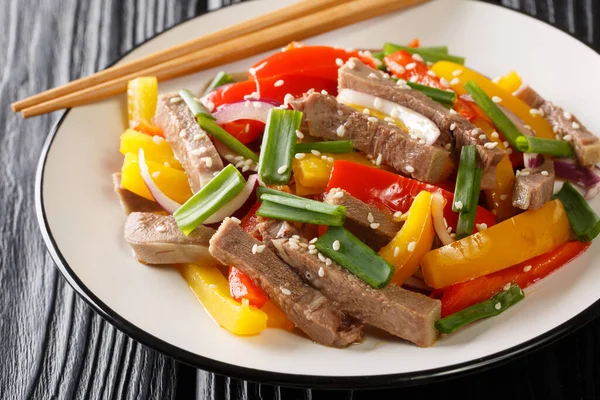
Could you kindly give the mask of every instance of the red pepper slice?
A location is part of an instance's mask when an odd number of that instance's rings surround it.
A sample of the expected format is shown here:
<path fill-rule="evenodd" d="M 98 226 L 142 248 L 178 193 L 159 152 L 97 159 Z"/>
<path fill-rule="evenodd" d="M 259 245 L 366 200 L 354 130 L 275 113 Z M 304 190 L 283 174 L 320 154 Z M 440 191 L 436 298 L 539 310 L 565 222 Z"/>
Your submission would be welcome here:
<path fill-rule="evenodd" d="M 524 288 L 547 276 L 553 272 L 574 259 L 587 250 L 590 244 L 577 241 L 572 241 L 564 244 L 552 251 L 506 269 L 459 284 L 453 285 L 443 291 L 442 302 L 442 317 L 452 314 L 477 303 L 489 299 L 502 290 L 506 284 L 512 283 Z"/>
<path fill-rule="evenodd" d="M 451 211 L 451 206 L 453 199 L 453 193 L 436 186 L 372 167 L 341 160 L 334 162 L 333 168 L 327 189 L 336 188 L 341 188 L 364 202 L 386 208 L 392 212 L 400 211 L 404 212 L 408 211 L 414 199 L 420 191 L 436 192 L 442 194 L 447 201 L 444 214 L 448 224 L 455 230 L 458 219 L 458 214 Z M 489 227 L 496 223 L 496 218 L 492 213 L 482 207 L 478 207 L 475 222 L 479 224 L 484 223 Z"/>
<path fill-rule="evenodd" d="M 338 59 L 345 63 L 349 58 L 354 57 L 360 58 L 364 62 L 372 67 L 376 68 L 373 60 L 369 57 L 361 56 L 358 51 L 348 51 L 344 49 L 325 46 L 306 46 L 298 47 L 286 48 L 286 51 L 275 53 L 260 61 L 253 65 L 249 70 L 248 77 L 250 80 L 271 77 L 275 77 L 288 74 L 297 74 L 305 76 L 318 77 L 333 80 L 337 80 L 338 70 L 340 65 Z"/>
<path fill-rule="evenodd" d="M 308 77 L 296 74 L 288 74 L 275 77 L 260 79 L 257 81 L 247 81 L 231 84 L 221 86 L 204 97 L 205 103 L 212 102 L 216 108 L 224 104 L 244 101 L 246 96 L 258 91 L 262 99 L 269 99 L 284 103 L 284 98 L 288 93 L 296 97 L 300 97 L 312 88 L 316 91 L 324 90 L 333 95 L 337 95 L 337 79 L 332 80 L 319 77 Z M 274 85 L 280 80 L 284 83 L 280 85 Z"/>
<path fill-rule="evenodd" d="M 222 128 L 241 142 L 245 144 L 250 143 L 257 139 L 264 132 L 265 124 L 259 121 L 253 120 L 236 120 L 221 125 Z"/>

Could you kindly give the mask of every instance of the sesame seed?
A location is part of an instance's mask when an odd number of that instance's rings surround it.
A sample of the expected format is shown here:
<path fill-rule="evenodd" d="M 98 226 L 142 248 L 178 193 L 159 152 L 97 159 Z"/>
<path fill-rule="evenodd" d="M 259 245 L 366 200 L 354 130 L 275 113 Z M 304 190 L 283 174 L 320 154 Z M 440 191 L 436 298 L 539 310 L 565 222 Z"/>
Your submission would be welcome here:
<path fill-rule="evenodd" d="M 529 110 L 530 114 L 535 116 L 536 115 L 542 115 L 542 114 L 541 110 L 533 108 Z"/>
<path fill-rule="evenodd" d="M 437 77 L 437 73 L 436 75 L 435 71 L 431 70 L 429 70 L 428 69 L 427 74 L 432 77 Z"/>
<path fill-rule="evenodd" d="M 496 142 L 488 142 L 484 144 L 484 147 L 488 149 L 492 149 L 496 147 L 498 143 Z"/>
<path fill-rule="evenodd" d="M 179 134 L 179 135 L 181 138 L 185 138 L 187 134 L 187 133 L 186 129 L 182 129 Z"/>
<path fill-rule="evenodd" d="M 482 224 L 477 224 L 475 225 L 479 232 L 480 231 L 487 229 L 487 227 L 488 227 L 486 223 L 480 223 Z"/>
<path fill-rule="evenodd" d="M 572 126 L 574 129 L 578 129 L 580 128 L 580 124 L 574 121 L 572 122 Z"/>
<path fill-rule="evenodd" d="M 253 244 L 252 248 L 251 249 L 252 254 L 256 254 L 257 253 L 257 249 L 258 245 L 257 244 Z"/>
<path fill-rule="evenodd" d="M 440 77 L 440 82 L 444 87 L 448 88 L 450 85 L 447 79 L 443 77 L 441 79 Z"/>
<path fill-rule="evenodd" d="M 528 265 L 524 267 L 523 270 L 525 272 L 526 272 L 530 271 L 532 267 L 531 265 Z"/>
<path fill-rule="evenodd" d="M 383 75 L 382 75 L 384 79 L 390 79 L 390 75 L 387 73 L 383 73 Z M 378 61 L 380 63 L 377 65 L 381 65 L 381 63 L 378 59 L 374 59 L 377 61 L 375 61 L 376 65 Z"/>
<path fill-rule="evenodd" d="M 289 247 L 294 250 L 298 250 L 299 248 L 299 244 L 297 242 L 290 240 L 288 242 Z"/>
<path fill-rule="evenodd" d="M 500 197 L 500 199 L 504 201 L 507 200 L 508 196 L 506 194 L 502 194 Z"/>
<path fill-rule="evenodd" d="M 333 196 L 333 198 L 338 199 L 342 198 L 344 196 L 344 192 L 340 191 L 336 192 Z"/>
<path fill-rule="evenodd" d="M 493 95 L 492 100 L 494 103 L 498 103 L 502 102 L 502 98 L 501 98 L 498 96 L 494 96 Z"/>
<path fill-rule="evenodd" d="M 324 88 L 322 91 L 321 89 L 321 94 L 324 95 L 328 95 L 328 93 Z"/>
<path fill-rule="evenodd" d="M 491 137 L 494 139 L 498 139 L 499 137 L 499 136 L 498 132 L 494 131 L 493 133 L 492 131 Z"/>
<path fill-rule="evenodd" d="M 453 78 L 450 82 L 451 85 L 457 85 L 461 83 L 460 78 L 456 77 L 457 78 Z"/>
<path fill-rule="evenodd" d="M 408 165 L 404 167 L 405 171 L 409 173 L 414 173 L 415 170 L 413 166 Z"/>
<path fill-rule="evenodd" d="M 317 237 L 314 238 L 309 241 L 310 245 L 311 244 L 315 243 L 318 239 Z"/>
<path fill-rule="evenodd" d="M 333 163 L 335 161 L 333 157 L 327 157 L 326 160 L 331 163 Z"/>
<path fill-rule="evenodd" d="M 250 125 L 248 124 L 246 124 L 244 129 L 246 134 L 247 133 L 248 133 L 250 129 Z"/>
<path fill-rule="evenodd" d="M 504 291 L 506 291 L 510 289 L 511 285 L 510 281 L 509 283 L 506 283 L 503 288 Z"/>
<path fill-rule="evenodd" d="M 176 104 L 181 102 L 182 101 L 181 97 L 174 97 L 169 100 L 169 102 L 172 104 Z"/>
<path fill-rule="evenodd" d="M 320 151 L 314 149 L 310 151 L 312 152 L 311 153 L 316 156 L 320 156 L 321 155 Z"/>
<path fill-rule="evenodd" d="M 407 249 L 409 252 L 413 252 L 414 251 L 416 246 L 416 242 L 414 241 L 412 241 L 408 244 Z"/>
<path fill-rule="evenodd" d="M 283 85 L 284 83 L 284 81 L 280 79 L 281 80 L 277 80 L 274 84 L 275 87 L 279 87 Z"/>
<path fill-rule="evenodd" d="M 347 64 L 350 69 L 354 69 L 356 66 L 355 62 L 353 61 L 355 60 L 349 60 Z"/>
<path fill-rule="evenodd" d="M 158 225 L 160 226 L 156 226 L 155 229 L 158 232 L 164 232 L 166 231 L 166 227 L 162 225 Z"/>
<path fill-rule="evenodd" d="M 248 165 L 244 165 L 242 168 L 242 172 L 245 172 L 249 170 L 250 168 L 250 166 Z M 217 170 L 215 175 L 214 173 L 214 176 L 218 175 L 218 174 Z"/>
<path fill-rule="evenodd" d="M 454 203 L 455 208 L 459 210 L 462 210 L 463 206 L 463 205 L 462 201 L 459 200 Z"/>
<path fill-rule="evenodd" d="M 304 138 L 304 134 L 299 130 L 296 130 L 296 134 L 297 138 L 302 139 Z"/>
<path fill-rule="evenodd" d="M 289 289 L 282 287 L 280 289 L 283 294 L 288 296 L 291 295 L 291 291 Z"/>
<path fill-rule="evenodd" d="M 418 75 L 413 75 L 415 76 L 411 76 L 409 80 L 411 81 L 409 82 L 415 83 L 417 82 L 419 78 Z"/>
<path fill-rule="evenodd" d="M 203 157 L 202 156 L 201 161 L 203 161 L 208 168 L 211 168 L 213 164 L 213 161 L 211 157 Z"/>
<path fill-rule="evenodd" d="M 152 178 L 158 178 L 160 175 L 160 171 L 156 171 L 151 174 Z"/>
<path fill-rule="evenodd" d="M 548 171 L 547 171 L 543 170 L 545 171 L 541 171 L 541 175 L 546 176 L 550 175 L 549 174 Z"/>
<path fill-rule="evenodd" d="M 367 118 L 369 122 L 376 122 L 379 120 L 375 117 L 369 117 Z"/>
<path fill-rule="evenodd" d="M 367 216 L 367 219 L 369 223 L 373 223 L 374 221 L 374 217 L 372 213 L 370 211 Z"/>
<path fill-rule="evenodd" d="M 318 254 L 318 258 L 321 262 L 325 262 L 325 258 L 323 254 L 319 252 Z"/>
<path fill-rule="evenodd" d="M 326 155 L 322 155 L 321 158 L 322 160 L 327 161 L 328 157 Z"/>
<path fill-rule="evenodd" d="M 214 284 L 210 284 L 207 286 L 211 289 L 214 289 L 218 288 L 218 285 Z M 244 300 L 248 300 L 246 299 L 242 299 L 242 301 Z"/>
<path fill-rule="evenodd" d="M 503 141 L 503 145 L 506 147 L 509 147 L 509 142 L 507 141 Z"/>
<path fill-rule="evenodd" d="M 520 174 L 520 176 L 524 176 L 525 177 L 530 175 L 530 172 L 528 171 L 521 171 Z"/>
<path fill-rule="evenodd" d="M 565 110 L 563 114 L 565 118 L 570 120 L 572 118 L 572 114 L 570 112 L 566 111 Z"/>
<path fill-rule="evenodd" d="M 198 141 L 200 141 L 201 140 L 203 136 L 201 134 L 197 134 L 193 136 L 193 140 Z"/>
<path fill-rule="evenodd" d="M 452 146 L 452 145 L 451 143 L 447 143 L 445 146 L 446 150 L 451 150 Z"/>
<path fill-rule="evenodd" d="M 397 246 L 395 246 L 393 254 L 394 257 L 398 257 L 400 250 L 401 249 Z"/>
<path fill-rule="evenodd" d="M 377 157 L 375 163 L 377 166 L 381 165 L 382 161 L 382 155 L 380 152 Z"/>
<path fill-rule="evenodd" d="M 209 111 L 213 111 L 215 107 L 214 103 L 212 101 L 208 101 L 206 105 L 206 106 Z"/>
<path fill-rule="evenodd" d="M 258 109 L 261 108 L 262 108 L 262 103 L 260 102 L 253 102 L 253 107 Z"/>
<path fill-rule="evenodd" d="M 166 161 L 162 164 L 166 167 L 171 167 L 171 166 L 169 162 Z"/>
<path fill-rule="evenodd" d="M 454 71 L 453 71 L 452 75 L 456 77 L 460 76 L 461 74 L 462 76 L 463 70 L 458 69 Z"/>
<path fill-rule="evenodd" d="M 315 247 L 314 249 L 310 249 L 309 251 L 309 255 L 310 254 L 312 255 L 317 254 L 318 251 Z"/>
<path fill-rule="evenodd" d="M 566 135 L 564 135 L 562 139 L 566 141 L 571 141 L 572 139 L 572 135 L 568 134 Z"/>
<path fill-rule="evenodd" d="M 380 223 L 377 223 L 375 222 L 370 224 L 370 228 L 376 230 L 374 229 L 378 229 L 380 225 Z"/>
<path fill-rule="evenodd" d="M 340 125 L 336 130 L 336 133 L 338 137 L 343 137 L 345 134 L 345 127 L 344 125 Z"/>
<path fill-rule="evenodd" d="M 295 159 L 301 160 L 302 159 L 307 155 L 304 153 L 298 153 L 296 154 L 295 155 Z"/>
<path fill-rule="evenodd" d="M 500 310 L 501 308 L 501 303 L 499 302 L 497 303 L 496 303 L 494 307 L 496 310 Z"/>
<path fill-rule="evenodd" d="M 244 159 L 244 157 L 239 155 L 237 156 L 235 156 L 233 160 L 236 161 L 243 161 Z"/>
<path fill-rule="evenodd" d="M 393 217 L 394 219 L 399 218 L 401 217 L 403 213 L 400 211 L 396 211 L 395 213 L 394 211 Z"/>
<path fill-rule="evenodd" d="M 330 266 L 332 264 L 332 260 L 330 258 L 326 258 L 325 263 L 326 266 Z"/>
<path fill-rule="evenodd" d="M 262 253 L 264 250 L 266 246 L 264 245 L 258 245 L 256 248 L 256 252 L 258 253 Z"/>
<path fill-rule="evenodd" d="M 375 108 L 380 108 L 383 104 L 382 98 L 376 97 L 373 102 Z"/>
<path fill-rule="evenodd" d="M 363 114 L 370 115 L 370 110 L 368 108 L 364 108 L 363 110 Z"/>
<path fill-rule="evenodd" d="M 284 96 L 284 105 L 286 105 L 290 103 L 290 102 L 294 100 L 294 96 L 292 94 L 288 93 Z"/>
<path fill-rule="evenodd" d="M 287 165 L 283 165 L 279 167 L 277 171 L 279 175 L 280 174 L 284 174 L 288 169 L 288 166 Z"/>
<path fill-rule="evenodd" d="M 231 220 L 236 223 L 239 224 L 241 223 L 241 220 L 236 217 L 233 216 L 229 218 L 231 219 Z"/>
<path fill-rule="evenodd" d="M 160 144 L 164 139 L 161 137 L 157 135 L 154 135 L 153 138 L 153 142 L 156 144 Z"/>
<path fill-rule="evenodd" d="M 456 123 L 452 123 L 449 128 L 450 131 L 454 131 L 456 127 Z"/>
<path fill-rule="evenodd" d="M 406 70 L 411 70 L 415 68 L 416 68 L 417 64 L 413 62 L 408 64 L 405 67 Z"/>
<path fill-rule="evenodd" d="M 372 72 L 368 74 L 369 78 L 376 79 L 380 78 L 379 77 L 376 73 Z"/>
<path fill-rule="evenodd" d="M 414 53 L 416 54 L 412 54 L 412 58 L 417 61 L 423 62 L 424 61 L 423 57 L 418 54 Z"/>
<path fill-rule="evenodd" d="M 457 115 L 458 114 L 454 109 L 450 109 L 449 112 L 449 113 L 453 115 Z"/>
<path fill-rule="evenodd" d="M 484 134 L 480 135 L 479 134 L 479 138 L 480 140 L 484 140 L 488 137 Z"/>
<path fill-rule="evenodd" d="M 318 276 L 320 277 L 324 277 L 325 273 L 324 268 L 322 267 L 320 267 L 318 271 Z"/>
<path fill-rule="evenodd" d="M 531 126 L 530 126 L 526 124 L 524 125 L 523 125 L 526 129 L 531 130 L 532 130 Z"/>
<path fill-rule="evenodd" d="M 317 247 L 313 244 L 311 244 L 308 246 L 309 250 L 315 249 Z"/>
<path fill-rule="evenodd" d="M 336 58 L 335 63 L 336 61 L 336 66 L 337 64 L 340 68 L 344 63 L 344 61 L 340 58 Z"/>

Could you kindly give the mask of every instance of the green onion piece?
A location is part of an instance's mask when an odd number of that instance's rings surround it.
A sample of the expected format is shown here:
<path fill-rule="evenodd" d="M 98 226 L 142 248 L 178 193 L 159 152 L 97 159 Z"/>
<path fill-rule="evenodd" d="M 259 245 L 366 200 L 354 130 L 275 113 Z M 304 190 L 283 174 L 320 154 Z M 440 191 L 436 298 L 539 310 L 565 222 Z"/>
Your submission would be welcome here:
<path fill-rule="evenodd" d="M 319 142 L 297 143 L 295 146 L 295 153 L 309 153 L 313 150 L 323 153 L 349 153 L 354 152 L 353 141 L 329 141 L 327 142 Z"/>
<path fill-rule="evenodd" d="M 437 53 L 448 54 L 449 52 L 448 47 L 446 46 L 424 46 L 422 47 L 418 47 L 422 50 L 424 50 Z"/>
<path fill-rule="evenodd" d="M 267 184 L 287 184 L 290 179 L 296 139 L 296 131 L 299 129 L 302 118 L 302 113 L 294 110 L 284 110 L 275 108 L 269 111 L 262 143 L 261 148 L 259 166 L 259 174 L 263 182 Z"/>
<path fill-rule="evenodd" d="M 210 111 L 205 108 L 203 104 L 195 100 L 195 97 L 192 92 L 186 89 L 179 90 L 180 97 L 182 98 L 195 117 L 199 117 L 202 116 L 213 120 L 215 119 L 212 115 Z"/>
<path fill-rule="evenodd" d="M 324 235 L 319 238 L 315 243 L 316 248 L 322 253 L 334 261 L 348 270 L 374 288 L 381 288 L 386 286 L 394 274 L 394 267 L 373 250 L 357 238 L 347 230 L 342 227 L 329 227 Z M 333 245 L 335 241 L 339 242 L 339 247 L 336 251 Z"/>
<path fill-rule="evenodd" d="M 521 136 L 516 138 L 516 147 L 519 151 L 531 153 L 544 154 L 560 157 L 573 157 L 573 150 L 569 142 L 561 140 L 557 140 L 530 136 Z"/>
<path fill-rule="evenodd" d="M 477 320 L 498 315 L 510 307 L 523 299 L 525 295 L 522 289 L 517 285 L 512 284 L 508 290 L 501 291 L 490 299 L 476 304 L 439 320 L 434 325 L 439 332 L 448 334 L 468 324 Z"/>
<path fill-rule="evenodd" d="M 456 234 L 456 238 L 459 239 L 463 238 L 472 234 L 473 231 L 478 204 L 482 173 L 482 168 L 475 168 L 474 173 L 471 203 L 470 206 L 470 211 L 466 212 L 460 212 L 458 220 Z"/>
<path fill-rule="evenodd" d="M 345 218 L 345 207 L 336 205 L 329 204 L 309 199 L 299 197 L 295 198 L 284 196 L 265 193 L 261 195 L 261 200 L 279 204 L 294 208 L 307 210 L 329 215 L 339 215 Z"/>
<path fill-rule="evenodd" d="M 491 119 L 493 123 L 504 136 L 514 149 L 517 147 L 516 142 L 518 137 L 523 136 L 515 125 L 493 101 L 479 86 L 475 81 L 468 81 L 464 86 L 478 106 L 482 109 L 485 114 Z"/>
<path fill-rule="evenodd" d="M 282 196 L 292 198 L 298 199 L 305 200 L 305 198 L 285 192 L 279 190 L 273 189 L 263 186 L 258 186 L 256 190 L 256 195 L 258 200 L 261 201 L 261 196 L 264 194 L 270 194 Z"/>
<path fill-rule="evenodd" d="M 474 145 L 463 146 L 461 150 L 456 182 L 452 209 L 454 212 L 463 213 L 467 212 L 471 210 L 474 196 L 479 195 L 473 192 L 475 184 L 475 177 L 476 149 Z M 457 208 L 457 202 L 461 206 Z"/>
<path fill-rule="evenodd" d="M 204 96 L 211 92 L 215 90 L 217 88 L 226 84 L 232 83 L 236 82 L 231 75 L 223 71 L 220 71 L 209 84 L 204 92 Z"/>
<path fill-rule="evenodd" d="M 256 213 L 259 216 L 273 219 L 299 222 L 312 224 L 332 226 L 342 226 L 344 222 L 345 218 L 342 214 L 331 215 L 309 210 L 302 208 L 297 208 L 264 200 Z"/>
<path fill-rule="evenodd" d="M 212 119 L 206 116 L 202 115 L 196 118 L 201 128 L 209 133 L 226 146 L 233 152 L 247 159 L 253 160 L 255 162 L 259 161 L 259 156 L 227 132 L 222 128 Z"/>
<path fill-rule="evenodd" d="M 418 91 L 426 95 L 432 99 L 444 105 L 449 107 L 453 106 L 456 101 L 457 97 L 456 92 L 452 91 L 443 90 L 420 84 L 407 81 L 406 84 L 413 89 Z"/>
<path fill-rule="evenodd" d="M 560 200 L 564 207 L 570 223 L 571 229 L 579 241 L 584 242 L 588 242 L 594 239 L 600 232 L 600 217 L 596 214 L 583 197 L 569 182 L 565 182 L 561 189 L 554 197 Z"/>
<path fill-rule="evenodd" d="M 381 65 L 380 63 L 377 67 L 379 70 L 386 71 L 387 69 L 386 65 L 383 62 L 384 56 L 385 58 L 385 53 L 381 51 L 382 52 L 374 52 L 372 53 L 372 57 L 381 61 Z"/>
<path fill-rule="evenodd" d="M 204 187 L 181 206 L 173 215 L 178 226 L 186 236 L 188 235 L 197 227 L 241 192 L 244 187 L 246 182 L 240 172 L 230 163 Z"/>
<path fill-rule="evenodd" d="M 421 56 L 425 61 L 434 62 L 440 61 L 444 60 L 454 62 L 454 63 L 463 65 L 465 61 L 464 57 L 457 56 L 442 52 L 441 51 L 431 50 L 431 48 L 414 48 L 406 46 L 398 45 L 390 43 L 384 43 L 384 52 L 386 56 L 394 53 L 400 50 L 406 51 L 412 54 L 417 54 Z"/>

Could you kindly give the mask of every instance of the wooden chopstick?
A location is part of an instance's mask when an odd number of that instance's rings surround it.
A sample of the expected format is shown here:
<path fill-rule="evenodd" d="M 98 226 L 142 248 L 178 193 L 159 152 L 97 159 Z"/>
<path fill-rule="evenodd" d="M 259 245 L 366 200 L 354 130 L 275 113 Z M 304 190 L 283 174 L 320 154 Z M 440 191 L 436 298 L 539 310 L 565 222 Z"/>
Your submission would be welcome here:
<path fill-rule="evenodd" d="M 429 0 L 356 0 L 331 7 L 321 11 L 260 30 L 177 58 L 97 85 L 30 107 L 23 109 L 22 114 L 25 118 L 65 108 L 86 104 L 126 91 L 128 81 L 139 76 L 156 76 L 159 82 L 235 61 L 280 47 L 294 40 L 301 40 L 390 12 L 428 1 Z"/>
<path fill-rule="evenodd" d="M 317 12 L 342 3 L 348 2 L 348 0 L 302 0 L 294 4 L 257 17 L 238 24 L 188 41 L 175 46 L 149 55 L 125 64 L 112 67 L 99 72 L 87 77 L 81 78 L 63 85 L 13 103 L 12 108 L 14 112 L 72 93 L 133 73 L 205 48 L 217 45 L 222 42 L 246 35 L 271 26 Z"/>

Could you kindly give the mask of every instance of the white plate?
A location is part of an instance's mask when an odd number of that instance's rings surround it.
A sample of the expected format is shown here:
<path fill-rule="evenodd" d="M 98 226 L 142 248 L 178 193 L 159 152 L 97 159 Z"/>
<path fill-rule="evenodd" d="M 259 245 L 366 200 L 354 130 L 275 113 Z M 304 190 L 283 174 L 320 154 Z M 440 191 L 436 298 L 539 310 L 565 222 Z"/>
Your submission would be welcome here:
<path fill-rule="evenodd" d="M 46 242 L 55 261 L 72 286 L 103 316 L 133 338 L 168 355 L 203 369 L 247 379 L 292 385 L 347 387 L 394 385 L 424 380 L 485 366 L 545 343 L 593 318 L 597 308 L 590 308 L 599 300 L 600 265 L 594 260 L 600 251 L 598 242 L 575 262 L 527 290 L 527 299 L 500 316 L 479 322 L 441 340 L 432 348 L 422 349 L 400 340 L 371 336 L 363 343 L 343 350 L 322 347 L 299 335 L 278 330 L 268 330 L 254 337 L 236 337 L 216 325 L 208 316 L 180 276 L 170 269 L 145 266 L 136 262 L 122 236 L 125 217 L 112 190 L 111 173 L 120 169 L 119 136 L 125 128 L 125 97 L 120 96 L 99 103 L 74 109 L 65 114 L 49 137 L 40 161 L 36 185 L 37 212 Z M 600 132 L 595 93 L 600 89 L 600 57 L 588 47 L 546 24 L 509 10 L 478 2 L 451 0 L 437 0 L 422 6 L 362 23 L 314 38 L 306 42 L 358 48 L 377 48 L 385 41 L 405 43 L 417 36 L 426 45 L 447 44 L 453 53 L 466 56 L 468 65 L 491 77 L 514 69 L 544 95 L 576 113 L 593 131 Z M 141 45 L 121 60 L 130 60 L 284 5 L 292 1 L 264 0 L 235 6 L 187 21 Z M 161 93 L 184 87 L 195 90 L 216 73 L 216 69 L 160 84 Z M 234 71 L 245 69 L 260 57 L 219 68 Z M 592 205 L 600 211 L 600 200 Z"/>

